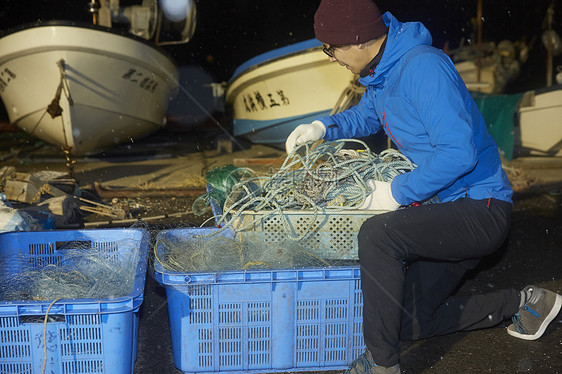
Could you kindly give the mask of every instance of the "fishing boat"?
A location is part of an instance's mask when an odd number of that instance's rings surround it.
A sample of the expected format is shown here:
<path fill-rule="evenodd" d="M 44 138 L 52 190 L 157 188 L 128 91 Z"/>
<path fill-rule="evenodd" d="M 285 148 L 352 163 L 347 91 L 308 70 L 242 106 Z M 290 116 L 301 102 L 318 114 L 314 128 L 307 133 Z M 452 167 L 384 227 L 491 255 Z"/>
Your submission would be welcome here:
<path fill-rule="evenodd" d="M 515 145 L 518 154 L 525 155 L 558 157 L 562 157 L 562 84 L 558 84 L 540 89 L 526 92 L 522 97 L 516 114 L 515 131 Z"/>
<path fill-rule="evenodd" d="M 516 79 L 520 74 L 521 67 L 526 61 L 527 57 L 527 45 L 521 41 L 513 42 L 509 40 L 503 40 L 498 43 L 493 42 L 489 42 L 482 44 L 479 55 L 479 49 L 477 45 L 464 45 L 464 41 L 461 42 L 461 46 L 455 50 L 447 52 L 453 60 L 456 69 L 463 80 L 469 91 L 490 94 L 498 94 L 503 93 L 506 85 Z"/>
<path fill-rule="evenodd" d="M 479 69 L 475 61 L 463 61 L 455 63 L 456 69 L 463 80 L 468 90 L 473 92 L 492 93 L 496 91 L 495 85 L 494 68 L 489 66 L 483 67 Z"/>
<path fill-rule="evenodd" d="M 488 128 L 489 133 L 493 136 L 498 146 L 501 155 L 509 162 L 514 158 L 530 156 L 547 157 L 562 157 L 562 84 L 514 94 L 501 94 L 471 93 L 481 112 Z"/>
<path fill-rule="evenodd" d="M 165 16 L 156 2 L 144 0 L 142 4 L 121 8 L 116 0 L 102 0 L 100 4 L 90 1 L 94 22 L 90 24 L 66 21 L 53 21 L 25 25 L 10 31 L 0 38 L 0 96 L 6 108 L 11 124 L 48 143 L 61 146 L 68 155 L 94 154 L 119 144 L 143 137 L 161 128 L 165 123 L 165 116 L 169 100 L 178 90 L 177 68 L 175 62 L 158 46 L 169 42 L 158 43 L 155 39 L 165 22 Z M 187 42 L 193 33 L 195 18 L 195 4 L 191 4 L 184 22 L 181 42 Z M 114 27 L 118 22 L 130 24 L 129 31 Z"/>
<path fill-rule="evenodd" d="M 323 52 L 321 42 L 315 39 L 311 39 L 264 53 L 253 58 L 238 67 L 227 84 L 225 102 L 232 112 L 233 134 L 247 139 L 254 143 L 264 144 L 283 149 L 287 137 L 296 126 L 302 123 L 308 123 L 321 116 L 329 115 L 347 108 L 362 94 L 363 90 L 356 82 L 357 76 L 337 64 L 331 63 Z"/>

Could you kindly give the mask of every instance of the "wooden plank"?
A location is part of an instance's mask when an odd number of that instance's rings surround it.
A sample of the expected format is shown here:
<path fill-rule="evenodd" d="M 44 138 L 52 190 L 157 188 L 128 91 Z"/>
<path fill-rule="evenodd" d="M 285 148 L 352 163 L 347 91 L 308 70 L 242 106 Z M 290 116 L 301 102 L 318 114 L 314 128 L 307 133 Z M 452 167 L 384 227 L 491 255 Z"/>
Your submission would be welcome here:
<path fill-rule="evenodd" d="M 281 166 L 286 158 L 284 157 L 279 157 L 275 158 L 233 158 L 233 165 L 237 167 L 254 166 Z"/>
<path fill-rule="evenodd" d="M 94 187 L 97 193 L 102 199 L 106 199 L 123 197 L 127 198 L 140 197 L 196 197 L 206 193 L 206 188 L 202 187 L 188 188 L 174 188 L 148 189 L 114 188 L 102 186 L 99 182 L 94 182 Z"/>
<path fill-rule="evenodd" d="M 3 191 L 5 195 L 7 200 L 23 202 L 28 203 L 38 202 L 41 191 L 40 187 L 26 181 L 14 180 L 9 179 L 5 181 L 5 185 Z"/>

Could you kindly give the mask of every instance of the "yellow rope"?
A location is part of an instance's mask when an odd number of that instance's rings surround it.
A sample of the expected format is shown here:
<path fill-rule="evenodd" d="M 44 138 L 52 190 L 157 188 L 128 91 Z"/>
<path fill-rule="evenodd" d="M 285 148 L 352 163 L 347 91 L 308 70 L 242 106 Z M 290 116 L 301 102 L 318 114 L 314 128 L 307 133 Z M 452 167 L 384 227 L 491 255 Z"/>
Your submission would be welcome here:
<path fill-rule="evenodd" d="M 245 270 L 252 266 L 262 265 L 267 267 L 271 269 L 272 267 L 271 265 L 265 262 L 261 261 L 253 261 L 245 264 L 242 268 L 242 270 Z"/>
<path fill-rule="evenodd" d="M 52 301 L 47 310 L 45 315 L 44 322 L 43 338 L 44 350 L 44 360 L 42 370 L 42 374 L 46 373 L 45 372 L 47 359 L 47 349 L 46 334 L 48 318 L 49 312 L 52 306 L 58 301 L 62 299 L 63 298 L 57 298 Z"/>

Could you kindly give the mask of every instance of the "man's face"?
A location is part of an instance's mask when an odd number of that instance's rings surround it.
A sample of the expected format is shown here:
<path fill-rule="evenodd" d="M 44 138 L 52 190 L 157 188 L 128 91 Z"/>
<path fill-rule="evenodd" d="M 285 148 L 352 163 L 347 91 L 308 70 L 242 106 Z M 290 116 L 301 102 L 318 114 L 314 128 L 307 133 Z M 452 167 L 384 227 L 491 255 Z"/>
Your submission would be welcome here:
<path fill-rule="evenodd" d="M 371 59 L 365 49 L 360 47 L 362 45 L 333 46 L 324 43 L 324 51 L 328 56 L 331 62 L 335 62 L 348 69 L 355 74 L 359 74 L 364 67 L 369 63 Z"/>

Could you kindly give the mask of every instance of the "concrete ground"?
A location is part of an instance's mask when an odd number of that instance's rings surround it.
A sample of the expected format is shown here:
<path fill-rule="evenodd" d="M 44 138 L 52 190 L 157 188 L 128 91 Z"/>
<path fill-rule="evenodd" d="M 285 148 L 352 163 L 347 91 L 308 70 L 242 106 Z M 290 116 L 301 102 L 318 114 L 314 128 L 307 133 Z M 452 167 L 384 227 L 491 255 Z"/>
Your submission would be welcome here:
<path fill-rule="evenodd" d="M 518 191 L 515 196 L 511 230 L 503 246 L 493 255 L 483 260 L 479 267 L 469 274 L 459 289 L 458 293 L 483 293 L 510 287 L 518 289 L 528 284 L 533 284 L 562 293 L 562 159 L 531 158 L 506 163 L 506 169 Z M 167 188 L 204 188 L 204 174 L 213 167 L 225 165 L 251 157 L 274 158 L 282 157 L 284 152 L 264 146 L 251 146 L 245 143 L 246 150 L 223 153 L 216 151 L 212 136 L 165 132 L 131 147 L 121 147 L 102 156 L 79 158 L 75 166 L 75 174 L 81 188 L 92 188 L 95 181 L 108 188 L 157 190 Z M 401 366 L 404 373 L 562 373 L 562 313 L 551 324 L 542 338 L 536 341 L 522 341 L 507 335 L 505 329 L 509 321 L 491 329 L 469 332 L 463 332 L 402 345 Z M 174 367 L 165 290 L 149 275 L 146 283 L 145 298 L 140 310 L 140 328 L 135 373 L 181 373 Z M 180 213 L 173 219 L 159 219 L 148 222 L 154 236 L 161 228 L 198 225 L 209 216 L 196 217 L 188 213 L 194 197 L 165 196 L 157 198 L 134 199 L 118 198 L 121 202 L 145 204 L 145 217 Z M 43 169 L 64 170 L 64 161 L 54 152 L 41 150 L 21 157 L 15 165 L 18 170 L 25 171 Z M 103 225 L 106 217 L 85 217 L 92 227 L 129 226 L 135 221 Z"/>

